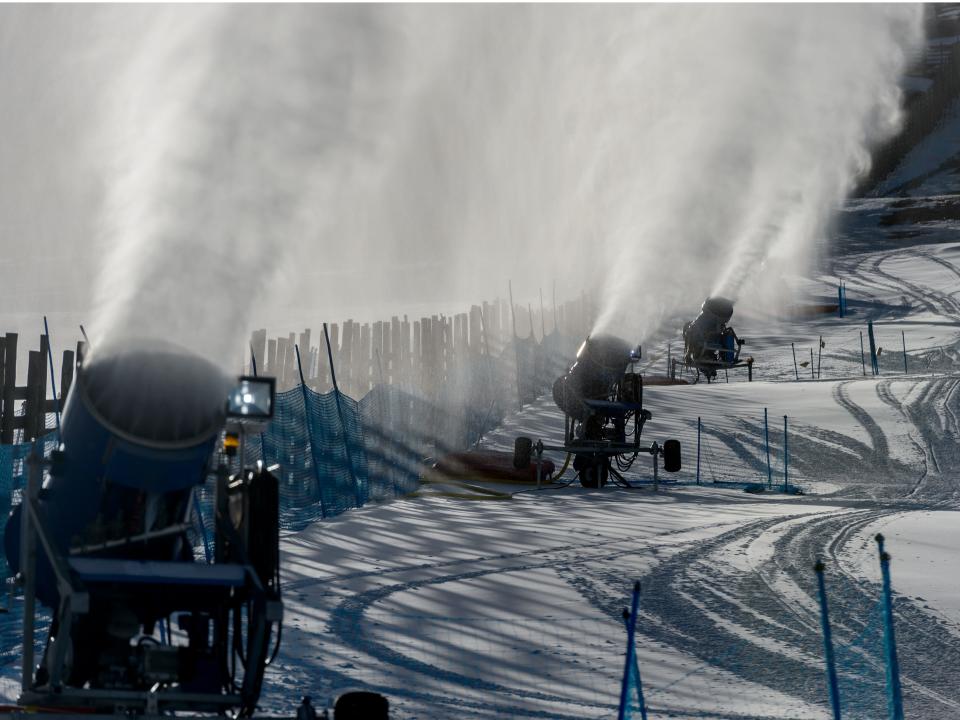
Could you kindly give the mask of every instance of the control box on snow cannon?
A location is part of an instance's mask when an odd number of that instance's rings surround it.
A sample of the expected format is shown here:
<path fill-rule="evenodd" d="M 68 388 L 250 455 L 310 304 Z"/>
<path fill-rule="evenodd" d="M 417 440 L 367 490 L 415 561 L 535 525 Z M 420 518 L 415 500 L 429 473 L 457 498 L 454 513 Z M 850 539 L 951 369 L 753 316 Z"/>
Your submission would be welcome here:
<path fill-rule="evenodd" d="M 683 336 L 685 345 L 684 364 L 696 371 L 695 383 L 703 374 L 708 383 L 714 380 L 719 369 L 727 370 L 744 366 L 748 367 L 748 380 L 752 380 L 753 357 L 749 357 L 741 360 L 740 355 L 742 347 L 745 343 L 728 324 L 732 318 L 734 302 L 726 298 L 715 296 L 706 299 L 702 305 L 700 314 L 692 321 L 685 324 L 683 328 Z"/>
<path fill-rule="evenodd" d="M 278 643 L 282 608 L 279 587 L 279 505 L 277 480 L 259 464 L 253 469 L 211 464 L 219 438 L 262 428 L 272 415 L 273 382 L 246 378 L 231 392 L 232 380 L 204 359 L 166 343 L 148 342 L 127 348 L 98 348 L 93 358 L 80 360 L 61 423 L 59 448 L 46 460 L 35 451 L 28 460 L 29 478 L 22 503 L 14 509 L 4 535 L 6 554 L 24 587 L 24 655 L 20 705 L 157 714 L 180 710 L 251 715 L 256 705 L 275 627 Z M 215 557 L 194 561 L 194 541 L 200 532 L 196 492 L 208 478 L 216 478 Z M 53 616 L 41 662 L 34 664 L 35 601 L 50 607 Z M 248 498 L 234 513 L 234 497 Z"/>
<path fill-rule="evenodd" d="M 641 358 L 641 348 L 612 335 L 594 335 L 587 338 L 578 350 L 575 361 L 566 373 L 555 381 L 553 388 L 554 401 L 564 413 L 564 446 L 549 446 L 525 437 L 516 438 L 513 464 L 518 468 L 527 467 L 533 459 L 541 463 L 544 450 L 559 450 L 573 456 L 573 466 L 583 487 L 602 487 L 611 478 L 620 485 L 630 486 L 623 476 L 640 452 L 652 454 L 654 461 L 654 481 L 658 478 L 659 456 L 664 455 L 664 469 L 673 473 L 680 469 L 680 443 L 674 440 L 642 447 L 640 439 L 644 425 L 653 415 L 643 407 L 643 380 L 635 365 Z"/>

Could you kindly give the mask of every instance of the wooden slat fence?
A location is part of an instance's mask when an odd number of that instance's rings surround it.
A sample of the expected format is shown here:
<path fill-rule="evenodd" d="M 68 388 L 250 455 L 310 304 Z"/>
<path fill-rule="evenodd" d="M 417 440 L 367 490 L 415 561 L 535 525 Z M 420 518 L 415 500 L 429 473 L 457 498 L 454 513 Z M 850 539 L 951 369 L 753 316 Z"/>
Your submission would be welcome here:
<path fill-rule="evenodd" d="M 58 411 L 62 412 L 65 399 L 73 382 L 76 359 L 82 348 L 77 345 L 77 351 L 67 350 L 62 352 L 60 378 L 57 387 L 58 399 L 48 398 L 49 376 L 49 338 L 45 335 L 40 336 L 39 349 L 28 351 L 26 385 L 17 386 L 18 362 L 18 334 L 6 333 L 0 340 L 0 443 L 7 444 L 32 441 L 53 431 L 54 427 L 48 427 L 48 416 Z"/>

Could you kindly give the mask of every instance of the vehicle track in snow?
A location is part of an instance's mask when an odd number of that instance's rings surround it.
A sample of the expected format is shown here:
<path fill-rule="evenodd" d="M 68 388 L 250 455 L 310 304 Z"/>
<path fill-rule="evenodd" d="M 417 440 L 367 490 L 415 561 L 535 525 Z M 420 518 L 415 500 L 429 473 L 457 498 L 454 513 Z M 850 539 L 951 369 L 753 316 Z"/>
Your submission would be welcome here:
<path fill-rule="evenodd" d="M 837 555 L 858 529 L 899 511 L 884 509 L 835 512 L 825 516 L 784 517 L 750 523 L 674 555 L 643 579 L 642 641 L 670 646 L 724 670 L 810 704 L 826 706 L 826 691 L 813 564 L 818 557 L 828 561 L 828 584 L 834 624 L 835 647 L 842 647 L 864 633 L 866 618 L 874 618 L 873 632 L 879 633 L 876 611 L 880 588 L 842 571 Z M 940 622 L 907 599 L 899 596 L 895 602 L 904 695 L 909 717 L 933 720 L 960 715 L 960 688 L 956 688 L 956 668 L 960 663 L 960 648 Z M 878 718 L 886 715 L 882 658 L 875 642 L 872 654 L 843 685 L 843 689 L 860 688 L 858 696 L 845 698 L 846 717 Z M 623 580 L 616 568 L 588 569 L 568 579 L 590 601 L 614 613 L 623 603 L 614 590 Z M 772 541 L 773 551 L 764 561 L 745 569 L 741 558 L 751 544 Z M 650 688 L 650 704 L 656 706 L 657 688 Z M 850 667 L 840 669 L 846 678 Z"/>
<path fill-rule="evenodd" d="M 915 283 L 883 270 L 882 265 L 888 260 L 896 258 L 922 258 L 930 262 L 930 255 L 920 250 L 908 249 L 905 250 L 869 256 L 859 263 L 854 271 L 860 281 L 868 285 L 874 284 L 889 290 L 898 291 L 913 299 L 932 313 L 955 319 L 960 316 L 960 303 L 950 295 Z"/>
<path fill-rule="evenodd" d="M 562 704 L 581 708 L 581 712 L 608 713 L 616 710 L 616 704 L 604 705 L 577 702 L 564 695 L 546 692 L 532 692 L 448 670 L 441 664 L 423 662 L 391 647 L 371 632 L 365 614 L 378 603 L 397 593 L 505 573 L 550 569 L 567 578 L 589 575 L 591 566 L 617 562 L 631 556 L 648 555 L 652 544 L 662 541 L 670 536 L 688 534 L 690 527 L 661 533 L 650 539 L 599 537 L 593 546 L 585 546 L 581 543 L 536 552 L 494 557 L 457 563 L 466 568 L 493 562 L 494 567 L 440 573 L 414 580 L 389 583 L 344 598 L 331 613 L 328 629 L 342 645 L 374 659 L 380 667 L 395 666 L 459 686 L 483 690 L 492 698 L 492 707 L 500 707 L 504 717 L 584 717 L 579 715 L 547 714 L 512 704 L 510 700 Z M 661 715 L 689 718 L 716 718 L 733 720 L 762 719 L 768 716 L 745 714 L 734 709 L 701 710 L 696 708 L 670 706 Z M 400 694 L 416 700 L 449 705 L 469 710 L 471 702 L 461 703 L 450 697 L 401 690 Z M 616 597 L 610 606 L 602 608 L 614 623 L 619 623 L 624 600 L 622 571 L 616 584 Z M 730 523 L 705 524 L 698 529 L 722 527 Z M 453 570 L 449 563 L 443 563 L 444 570 Z M 411 571 L 403 567 L 396 572 Z M 498 717 L 496 712 L 485 716 Z"/>

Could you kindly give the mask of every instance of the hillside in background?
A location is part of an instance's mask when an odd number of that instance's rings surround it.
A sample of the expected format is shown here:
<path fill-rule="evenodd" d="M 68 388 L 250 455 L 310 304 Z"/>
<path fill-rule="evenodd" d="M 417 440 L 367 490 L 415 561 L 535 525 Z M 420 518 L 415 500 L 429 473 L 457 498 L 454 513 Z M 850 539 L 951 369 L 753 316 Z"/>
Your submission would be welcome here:
<path fill-rule="evenodd" d="M 906 118 L 902 132 L 874 152 L 872 171 L 860 188 L 860 194 L 871 197 L 923 197 L 956 193 L 960 184 L 960 35 L 960 3 L 927 5 L 927 40 L 924 48 L 912 61 L 911 68 L 901 84 L 906 96 Z"/>

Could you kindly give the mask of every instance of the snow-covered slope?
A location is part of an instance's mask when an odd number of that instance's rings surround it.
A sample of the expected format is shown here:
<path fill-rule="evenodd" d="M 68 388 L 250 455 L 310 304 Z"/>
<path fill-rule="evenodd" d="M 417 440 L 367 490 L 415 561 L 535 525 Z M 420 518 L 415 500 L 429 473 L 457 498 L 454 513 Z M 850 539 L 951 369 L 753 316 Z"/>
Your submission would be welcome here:
<path fill-rule="evenodd" d="M 309 691 L 322 698 L 349 684 L 379 688 L 391 697 L 396 718 L 611 717 L 615 711 L 624 637 L 620 615 L 635 577 L 644 588 L 637 646 L 651 717 L 696 718 L 828 717 L 813 563 L 825 559 L 847 717 L 884 718 L 883 669 L 877 651 L 878 567 L 873 535 L 882 529 L 892 555 L 900 656 L 908 718 L 960 718 L 960 574 L 956 570 L 960 498 L 957 353 L 960 349 L 960 244 L 911 245 L 901 237 L 886 237 L 896 250 L 837 256 L 833 270 L 847 279 L 853 315 L 788 325 L 770 319 L 737 325 L 757 359 L 758 381 L 647 388 L 645 399 L 654 416 L 646 431 L 651 439 L 681 438 L 685 469 L 661 488 L 585 490 L 578 486 L 520 493 L 506 502 L 419 497 L 353 513 L 286 539 L 289 632 L 265 707 L 280 709 L 293 692 Z M 514 416 L 485 444 L 509 450 L 517 433 L 557 440 L 563 426 L 551 400 L 545 398 Z M 876 321 L 882 375 L 863 377 L 858 339 L 868 317 Z M 770 419 L 772 492 L 754 496 L 713 480 L 767 482 L 763 409 Z M 791 340 L 803 359 L 823 335 L 820 379 L 795 381 Z M 775 492 L 783 477 L 783 415 L 789 416 L 789 479 L 807 492 L 800 497 Z M 696 485 L 696 417 L 702 417 L 701 483 Z M 650 464 L 641 457 L 627 477 L 650 480 Z M 834 278 L 826 276 L 809 282 L 828 296 Z M 907 340 L 907 373 L 903 369 L 901 330 Z"/>

